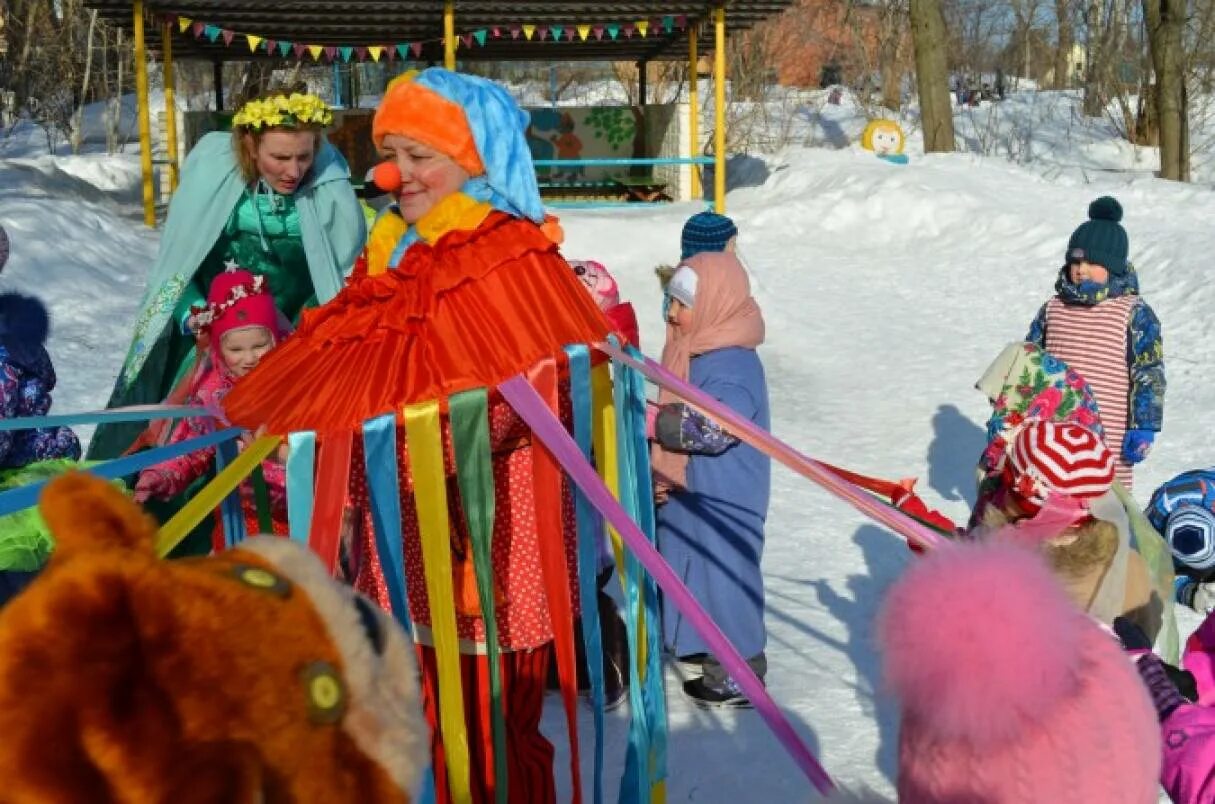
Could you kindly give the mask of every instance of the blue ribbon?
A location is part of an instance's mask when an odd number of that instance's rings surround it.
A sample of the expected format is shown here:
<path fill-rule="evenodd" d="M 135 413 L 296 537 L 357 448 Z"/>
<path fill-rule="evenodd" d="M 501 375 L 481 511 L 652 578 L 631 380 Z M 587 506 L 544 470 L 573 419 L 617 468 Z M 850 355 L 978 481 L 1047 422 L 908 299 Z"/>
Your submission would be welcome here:
<path fill-rule="evenodd" d="M 178 419 L 199 416 L 211 417 L 212 413 L 205 408 L 196 407 L 159 406 L 155 409 L 143 408 L 125 408 L 77 413 L 0 419 L 0 432 L 63 426 L 148 421 L 162 419 Z"/>
<path fill-rule="evenodd" d="M 652 784 L 667 778 L 667 719 L 662 678 L 661 655 L 662 645 L 658 587 L 653 577 L 642 573 L 644 602 L 648 624 L 655 624 L 647 629 L 647 680 L 643 691 L 650 724 L 653 756 L 650 768 Z M 625 366 L 621 376 L 628 389 L 631 403 L 628 408 L 626 437 L 634 444 L 630 462 L 634 470 L 637 492 L 637 508 L 634 519 L 651 544 L 656 544 L 656 514 L 653 499 L 653 485 L 649 446 L 646 430 L 646 409 L 645 380 L 635 369 Z M 644 359 L 638 349 L 628 346 L 625 352 L 638 361 Z"/>
<path fill-rule="evenodd" d="M 597 588 L 599 541 L 604 525 L 584 493 L 575 484 L 578 545 L 578 575 L 581 603 L 581 616 L 587 668 L 591 689 L 595 735 L 594 776 L 594 803 L 603 804 L 603 794 L 605 678 L 603 668 L 603 649 L 598 604 Z M 574 418 L 574 438 L 589 464 L 593 459 L 592 420 L 593 412 L 589 348 L 585 345 L 571 345 L 564 348 L 569 360 L 570 389 Z"/>
<path fill-rule="evenodd" d="M 240 484 L 222 500 L 220 507 L 221 520 L 223 527 L 226 547 L 230 549 L 246 539 L 248 535 L 241 500 Z M 215 466 L 216 475 L 221 472 L 240 455 L 235 441 L 228 441 L 216 446 Z"/>
<path fill-rule="evenodd" d="M 378 552 L 394 616 L 409 633 L 411 629 L 403 557 L 403 539 L 396 437 L 397 423 L 395 414 L 386 414 L 363 422 L 363 431 L 366 478 Z"/>
<path fill-rule="evenodd" d="M 316 444 L 316 433 L 309 431 L 289 433 L 288 440 L 289 451 L 286 466 L 286 484 L 289 532 L 291 540 L 307 545 L 309 541 L 309 537 L 314 500 Z"/>
<path fill-rule="evenodd" d="M 82 470 L 102 478 L 111 480 L 123 478 L 165 461 L 202 449 L 236 439 L 242 432 L 239 428 L 228 428 L 205 436 L 150 450 L 90 467 Z M 49 481 L 43 481 L 0 493 L 0 517 L 35 506 L 43 489 Z"/>

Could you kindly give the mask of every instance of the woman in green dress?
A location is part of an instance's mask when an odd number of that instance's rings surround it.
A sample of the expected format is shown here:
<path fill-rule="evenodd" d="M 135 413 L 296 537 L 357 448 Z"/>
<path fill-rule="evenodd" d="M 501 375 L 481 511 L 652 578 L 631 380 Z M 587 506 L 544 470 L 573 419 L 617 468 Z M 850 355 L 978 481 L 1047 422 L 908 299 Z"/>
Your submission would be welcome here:
<path fill-rule="evenodd" d="M 234 116 L 232 133 L 214 132 L 202 137 L 184 163 L 181 184 L 171 201 L 162 239 L 135 325 L 134 335 L 108 407 L 176 401 L 194 364 L 193 340 L 184 324 L 192 306 L 202 306 L 210 281 L 232 263 L 265 276 L 279 310 L 294 321 L 303 308 L 331 300 L 338 292 L 366 241 L 366 224 L 344 158 L 324 138 L 323 129 L 332 122 L 332 113 L 321 99 L 302 91 L 280 90 L 246 101 Z M 161 430 L 137 425 L 104 425 L 94 434 L 88 454 L 91 459 L 110 459 L 154 442 Z"/>

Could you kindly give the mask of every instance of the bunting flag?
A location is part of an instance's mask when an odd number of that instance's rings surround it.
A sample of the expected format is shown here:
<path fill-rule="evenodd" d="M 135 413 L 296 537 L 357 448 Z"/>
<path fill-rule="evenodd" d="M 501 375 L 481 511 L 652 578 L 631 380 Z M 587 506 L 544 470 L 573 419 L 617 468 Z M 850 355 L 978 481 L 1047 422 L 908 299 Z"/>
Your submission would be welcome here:
<path fill-rule="evenodd" d="M 443 43 L 443 38 L 391 44 L 310 45 L 279 39 L 265 35 L 239 31 L 178 15 L 153 15 L 154 19 L 171 26 L 175 24 L 182 35 L 189 31 L 197 39 L 204 37 L 213 44 L 222 39 L 225 46 L 231 46 L 238 37 L 246 43 L 251 54 L 263 51 L 268 55 L 303 60 L 309 56 L 315 61 L 343 62 L 348 63 L 354 58 L 361 62 L 369 58 L 378 63 L 386 53 L 390 61 L 398 57 L 420 59 L 426 44 Z M 644 39 L 660 31 L 669 36 L 675 29 L 684 30 L 687 26 L 687 15 L 667 16 L 623 22 L 540 24 L 536 23 L 515 23 L 471 30 L 457 34 L 458 42 L 465 48 L 486 47 L 490 38 L 503 39 L 508 31 L 512 40 L 518 40 L 521 35 L 528 41 L 587 42 L 593 33 L 595 41 L 603 41 L 606 33 L 610 41 L 617 41 L 622 33 L 630 40 L 636 32 Z"/>

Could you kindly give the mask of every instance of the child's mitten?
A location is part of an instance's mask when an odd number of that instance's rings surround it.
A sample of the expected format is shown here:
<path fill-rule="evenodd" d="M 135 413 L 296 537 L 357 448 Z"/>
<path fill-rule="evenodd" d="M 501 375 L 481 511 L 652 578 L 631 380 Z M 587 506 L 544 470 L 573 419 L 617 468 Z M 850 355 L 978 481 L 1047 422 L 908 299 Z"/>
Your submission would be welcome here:
<path fill-rule="evenodd" d="M 1132 429 L 1126 433 L 1123 446 L 1123 457 L 1128 463 L 1137 464 L 1147 457 L 1154 442 L 1155 432 L 1150 430 L 1138 429 Z"/>

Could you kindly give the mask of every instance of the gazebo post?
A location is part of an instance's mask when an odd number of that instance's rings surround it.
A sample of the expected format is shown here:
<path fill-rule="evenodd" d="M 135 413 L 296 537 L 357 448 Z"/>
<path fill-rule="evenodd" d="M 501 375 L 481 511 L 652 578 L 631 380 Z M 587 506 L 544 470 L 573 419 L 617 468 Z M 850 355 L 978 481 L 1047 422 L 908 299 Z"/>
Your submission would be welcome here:
<path fill-rule="evenodd" d="M 689 70 L 688 74 L 689 98 L 690 156 L 697 157 L 701 155 L 700 136 L 700 117 L 698 79 L 698 66 L 699 62 L 698 47 L 699 25 L 693 22 L 689 27 Z M 702 196 L 700 165 L 691 164 L 690 196 L 694 199 Z"/>
<path fill-rule="evenodd" d="M 648 88 L 648 63 L 645 59 L 637 61 L 636 65 L 638 72 L 638 105 L 643 107 L 647 104 Z"/>
<path fill-rule="evenodd" d="M 714 11 L 715 29 L 714 79 L 715 83 L 715 132 L 714 155 L 715 161 L 714 178 L 715 182 L 714 195 L 715 212 L 723 215 L 726 210 L 725 198 L 726 194 L 726 114 L 725 110 L 726 100 L 726 15 L 724 5 L 718 5 Z"/>
<path fill-rule="evenodd" d="M 179 181 L 179 170 L 175 92 L 175 76 L 172 49 L 172 41 L 171 22 L 167 20 L 162 23 L 163 76 L 165 97 L 167 150 L 169 169 L 170 193 L 176 192 Z"/>
<path fill-rule="evenodd" d="M 215 102 L 215 109 L 217 113 L 222 111 L 224 105 L 223 82 L 223 61 L 218 59 L 213 62 L 213 87 Z"/>
<path fill-rule="evenodd" d="M 144 20 L 144 7 L 143 0 L 134 0 L 133 9 L 133 28 L 135 43 L 136 89 L 141 155 L 142 190 L 145 224 L 150 227 L 156 226 L 151 139 L 147 65 Z"/>
<path fill-rule="evenodd" d="M 455 0 L 445 0 L 444 5 L 443 23 L 444 29 L 444 67 L 449 70 L 456 70 L 456 43 L 454 19 L 455 15 Z"/>

